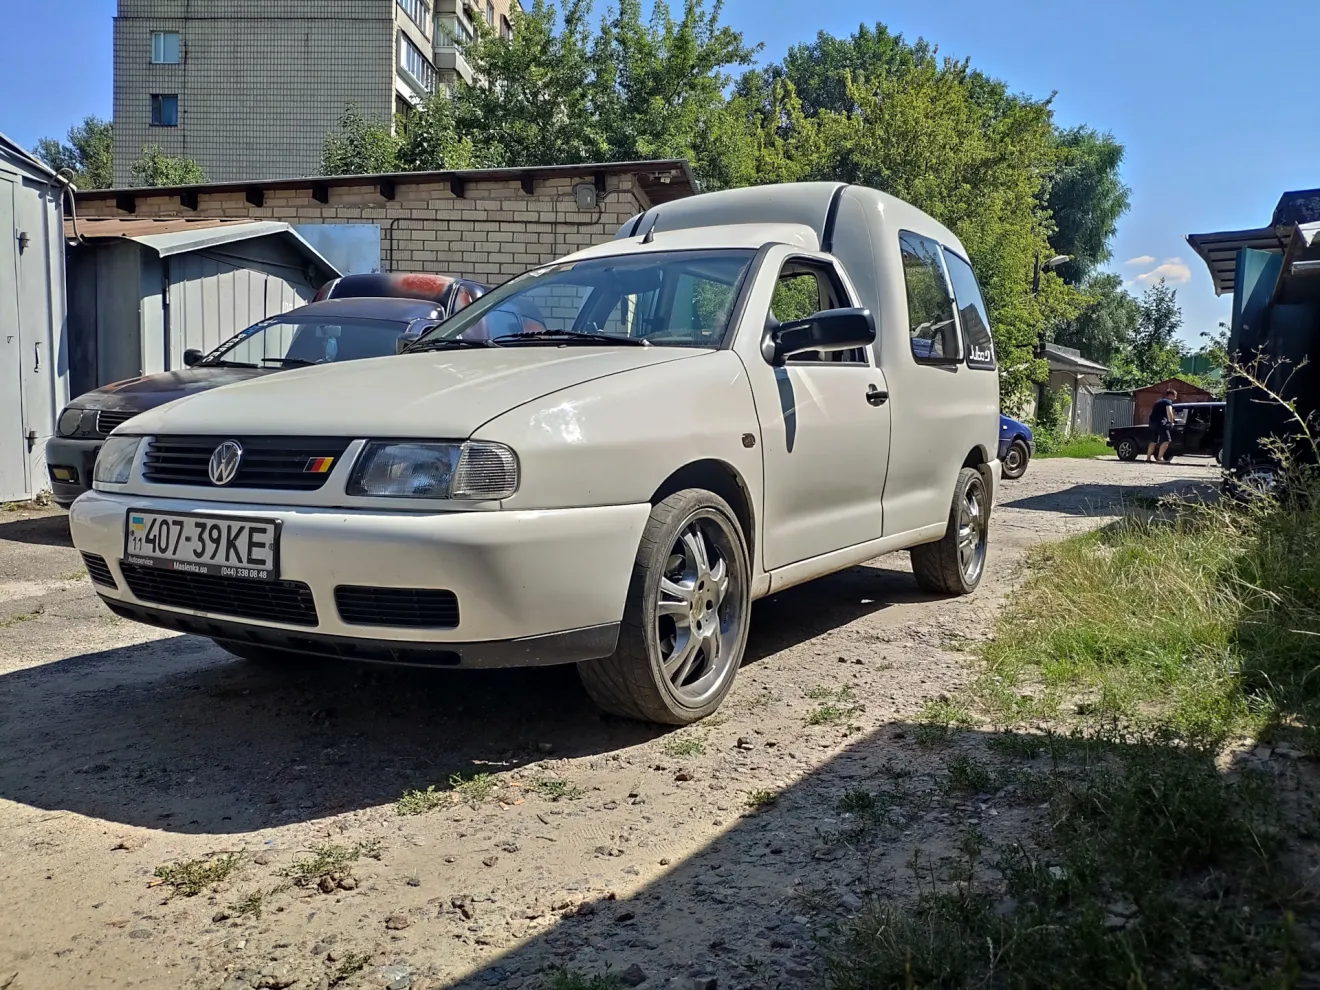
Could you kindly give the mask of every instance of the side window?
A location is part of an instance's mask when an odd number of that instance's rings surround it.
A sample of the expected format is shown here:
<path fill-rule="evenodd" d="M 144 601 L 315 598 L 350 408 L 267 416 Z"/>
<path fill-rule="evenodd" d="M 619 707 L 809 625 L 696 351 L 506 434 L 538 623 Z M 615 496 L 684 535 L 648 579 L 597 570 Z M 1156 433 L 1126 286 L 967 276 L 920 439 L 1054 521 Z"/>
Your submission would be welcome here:
<path fill-rule="evenodd" d="M 953 300 L 950 295 L 939 245 L 933 240 L 904 230 L 899 237 L 908 303 L 910 337 L 913 356 L 918 360 L 945 363 L 959 360 L 958 337 Z"/>
<path fill-rule="evenodd" d="M 779 275 L 772 298 L 770 316 L 778 322 L 783 323 L 807 318 L 819 311 L 847 305 L 842 287 L 833 272 L 821 264 L 802 260 L 790 259 L 784 265 Z M 789 364 L 813 362 L 860 364 L 867 363 L 865 347 L 846 351 L 825 353 L 811 352 L 796 355 L 788 359 Z"/>
<path fill-rule="evenodd" d="M 944 256 L 954 291 L 964 338 L 968 366 L 972 368 L 994 370 L 996 363 L 987 307 L 971 266 L 966 260 L 945 248 Z"/>

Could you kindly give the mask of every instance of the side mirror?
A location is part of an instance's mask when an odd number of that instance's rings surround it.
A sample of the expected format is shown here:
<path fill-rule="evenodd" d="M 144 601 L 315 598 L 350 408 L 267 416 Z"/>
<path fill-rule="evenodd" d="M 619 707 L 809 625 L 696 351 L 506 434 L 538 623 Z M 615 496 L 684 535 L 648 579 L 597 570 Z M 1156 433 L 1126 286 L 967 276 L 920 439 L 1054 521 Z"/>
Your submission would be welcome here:
<path fill-rule="evenodd" d="M 795 354 L 812 351 L 828 352 L 849 350 L 872 345 L 876 338 L 876 327 L 874 318 L 869 310 L 862 307 L 820 311 L 805 319 L 768 327 L 762 342 L 762 352 L 766 362 L 776 366 L 783 365 L 787 358 Z"/>
<path fill-rule="evenodd" d="M 422 332 L 413 330 L 409 330 L 400 335 L 396 340 L 396 354 L 404 353 L 410 345 L 420 338 Z"/>
<path fill-rule="evenodd" d="M 186 367 L 192 367 L 199 363 L 204 356 L 202 351 L 196 348 L 189 348 L 184 351 L 183 358 L 183 362 Z"/>

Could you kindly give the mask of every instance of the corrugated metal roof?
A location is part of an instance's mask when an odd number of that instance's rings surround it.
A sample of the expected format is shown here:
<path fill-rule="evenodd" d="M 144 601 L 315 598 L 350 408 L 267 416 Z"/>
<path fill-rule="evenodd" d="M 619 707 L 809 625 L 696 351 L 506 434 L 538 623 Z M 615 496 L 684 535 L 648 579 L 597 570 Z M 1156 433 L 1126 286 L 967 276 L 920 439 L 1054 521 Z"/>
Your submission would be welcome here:
<path fill-rule="evenodd" d="M 155 251 L 162 257 L 268 236 L 284 236 L 314 264 L 321 268 L 324 279 L 339 277 L 342 273 L 285 222 L 242 219 L 213 219 L 111 217 L 81 219 L 77 221 L 77 233 L 86 241 L 131 240 Z M 65 219 L 66 238 L 75 239 L 73 219 Z"/>
<path fill-rule="evenodd" d="M 51 168 L 20 145 L 0 132 L 0 147 L 4 147 L 30 167 L 38 171 L 45 176 L 52 179 L 56 179 L 56 173 Z"/>
<path fill-rule="evenodd" d="M 580 178 L 588 181 L 593 175 L 633 175 L 652 203 L 657 204 L 692 195 L 700 190 L 686 159 L 664 159 L 652 161 L 589 163 L 501 168 L 447 170 L 246 180 L 166 187 L 148 187 L 80 191 L 78 199 L 86 201 L 134 197 L 197 195 L 230 191 L 329 188 L 387 183 L 392 184 L 509 181 L 525 181 L 530 184 L 550 178 Z"/>
<path fill-rule="evenodd" d="M 1281 253 L 1286 249 L 1292 228 L 1277 229 L 1272 226 L 1257 229 L 1186 235 L 1187 242 L 1207 264 L 1217 295 L 1232 294 L 1235 287 L 1236 261 L 1239 250 L 1247 248 L 1274 253 Z"/>
<path fill-rule="evenodd" d="M 212 219 L 112 217 L 108 218 L 92 217 L 77 219 L 77 232 L 84 239 L 137 238 L 189 232 L 224 227 L 236 227 L 250 226 L 254 221 L 246 219 Z M 75 235 L 73 221 L 66 218 L 65 233 L 67 238 L 73 239 Z"/>
<path fill-rule="evenodd" d="M 1079 374 L 1099 376 L 1106 374 L 1110 369 L 1106 366 L 1089 360 L 1082 357 L 1079 350 L 1048 342 L 1044 348 L 1044 356 L 1051 370 L 1065 371 Z"/>

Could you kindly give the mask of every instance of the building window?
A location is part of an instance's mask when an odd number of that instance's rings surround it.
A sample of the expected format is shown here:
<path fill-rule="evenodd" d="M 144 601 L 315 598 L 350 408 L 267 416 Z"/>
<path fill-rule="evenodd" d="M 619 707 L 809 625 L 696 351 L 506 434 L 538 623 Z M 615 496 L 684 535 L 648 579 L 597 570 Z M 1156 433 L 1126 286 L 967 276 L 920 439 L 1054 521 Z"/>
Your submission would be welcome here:
<path fill-rule="evenodd" d="M 179 122 L 179 106 L 177 94 L 151 94 L 151 126 L 175 127 Z"/>
<path fill-rule="evenodd" d="M 181 35 L 176 32 L 153 32 L 151 36 L 152 40 L 152 51 L 151 60 L 153 64 L 178 64 L 181 60 Z"/>
<path fill-rule="evenodd" d="M 425 32 L 429 34 L 430 12 L 430 7 L 426 0 L 398 0 L 398 4 L 415 24 Z"/>
<path fill-rule="evenodd" d="M 399 66 L 427 93 L 434 92 L 438 75 L 433 65 L 417 47 L 404 35 L 400 33 Z"/>
<path fill-rule="evenodd" d="M 512 40 L 513 32 L 511 24 L 508 17 L 501 15 L 500 22 L 500 36 L 506 40 Z"/>
<path fill-rule="evenodd" d="M 457 45 L 465 45 L 473 42 L 473 32 L 461 18 L 455 17 L 438 18 L 438 23 L 441 33 L 440 44 Z"/>
<path fill-rule="evenodd" d="M 487 25 L 493 28 L 495 25 L 495 9 L 492 0 L 487 0 L 486 7 L 486 21 Z"/>

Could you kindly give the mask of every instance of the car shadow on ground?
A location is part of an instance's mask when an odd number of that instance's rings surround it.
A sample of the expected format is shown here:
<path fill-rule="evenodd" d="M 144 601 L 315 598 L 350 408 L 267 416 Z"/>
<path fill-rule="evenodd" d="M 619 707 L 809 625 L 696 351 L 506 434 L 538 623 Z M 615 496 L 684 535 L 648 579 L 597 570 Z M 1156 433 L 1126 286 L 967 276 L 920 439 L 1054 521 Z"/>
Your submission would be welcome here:
<path fill-rule="evenodd" d="M 69 530 L 68 515 L 62 511 L 50 514 L 7 519 L 0 515 L 0 542 L 8 541 L 33 545 L 48 546 L 73 547 Z"/>
<path fill-rule="evenodd" d="M 645 742 L 668 730 L 603 715 L 587 698 L 572 666 L 502 670 L 436 671 L 316 660 L 270 669 L 234 660 L 205 638 L 176 636 L 23 668 L 0 677 L 0 797 L 44 810 L 66 810 L 115 822 L 184 833 L 233 833 L 302 822 L 396 801 L 405 791 L 447 781 L 451 775 L 513 768 L 553 755 L 568 758 L 605 753 Z M 876 610 L 923 599 L 908 573 L 863 565 L 764 600 L 755 605 L 747 664 Z"/>
<path fill-rule="evenodd" d="M 1217 486 L 1209 480 L 1189 485 L 1185 478 L 1163 482 L 1154 482 L 1147 484 L 1079 484 L 1060 490 L 998 503 L 998 507 L 1043 512 L 1050 512 L 1082 517 L 1114 514 L 1125 506 L 1153 504 L 1163 497 L 1176 494 L 1180 496 L 1212 501 L 1217 495 Z"/>

